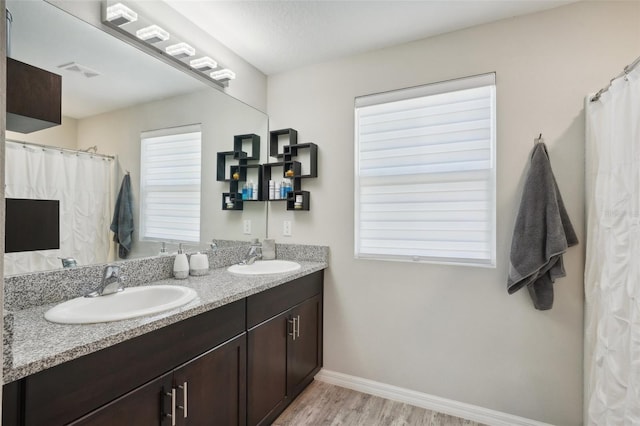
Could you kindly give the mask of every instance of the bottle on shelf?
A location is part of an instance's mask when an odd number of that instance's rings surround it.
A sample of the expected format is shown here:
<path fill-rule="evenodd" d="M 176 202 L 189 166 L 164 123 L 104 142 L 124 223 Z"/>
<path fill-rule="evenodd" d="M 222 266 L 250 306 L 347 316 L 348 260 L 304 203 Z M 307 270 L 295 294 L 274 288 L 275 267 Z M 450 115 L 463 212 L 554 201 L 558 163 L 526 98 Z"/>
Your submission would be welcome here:
<path fill-rule="evenodd" d="M 251 195 L 250 199 L 253 200 L 258 200 L 258 187 L 256 184 L 255 186 L 252 180 L 251 180 L 249 184 L 250 188 Z"/>
<path fill-rule="evenodd" d="M 252 181 L 249 181 L 248 185 L 247 186 L 247 200 L 252 200 L 253 198 L 254 186 Z"/>
<path fill-rule="evenodd" d="M 291 179 L 285 179 L 286 183 L 286 187 L 285 196 L 284 198 L 288 198 L 288 194 L 293 191 L 293 187 Z"/>
<path fill-rule="evenodd" d="M 281 199 L 280 194 L 281 196 L 281 183 L 277 181 L 275 182 L 274 195 L 274 199 L 279 200 L 277 199 Z"/>
<path fill-rule="evenodd" d="M 273 180 L 269 180 L 269 192 L 268 199 L 271 200 L 275 199 L 275 181 Z"/>

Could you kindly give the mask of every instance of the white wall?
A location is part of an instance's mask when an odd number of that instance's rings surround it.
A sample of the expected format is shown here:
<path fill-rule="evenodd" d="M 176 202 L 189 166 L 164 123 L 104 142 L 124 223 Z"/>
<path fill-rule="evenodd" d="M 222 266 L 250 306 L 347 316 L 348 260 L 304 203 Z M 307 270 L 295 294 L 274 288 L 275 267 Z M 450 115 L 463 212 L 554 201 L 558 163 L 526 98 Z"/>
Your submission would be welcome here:
<path fill-rule="evenodd" d="M 213 239 L 236 239 L 264 238 L 266 223 L 264 203 L 248 203 L 245 211 L 222 211 L 222 193 L 230 190 L 227 182 L 216 182 L 216 153 L 220 151 L 233 151 L 233 135 L 255 133 L 261 136 L 262 158 L 266 157 L 266 147 L 268 119 L 265 114 L 213 89 L 207 89 L 197 92 L 139 105 L 83 119 L 78 121 L 78 147 L 82 149 L 94 145 L 98 146 L 99 152 L 118 156 L 119 168 L 117 182 L 117 188 L 125 172 L 130 171 L 134 206 L 134 219 L 135 227 L 133 256 L 158 254 L 159 243 L 139 243 L 139 224 L 140 152 L 140 132 L 201 123 L 202 138 L 201 241 L 205 243 Z M 246 235 L 242 233 L 243 220 L 252 220 L 252 235 Z"/>
<path fill-rule="evenodd" d="M 10 140 L 29 142 L 65 148 L 72 149 L 77 149 L 77 120 L 69 117 L 63 116 L 61 125 L 30 133 L 22 133 L 6 131 L 6 138 Z"/>
<path fill-rule="evenodd" d="M 325 368 L 558 425 L 581 425 L 582 416 L 582 383 L 584 223 L 584 96 L 599 89 L 640 54 L 640 2 L 580 2 L 568 6 L 499 22 L 268 77 L 268 110 L 272 129 L 292 127 L 299 131 L 299 141 L 319 144 L 319 178 L 303 182 L 303 188 L 311 191 L 311 212 L 284 212 L 280 203 L 269 207 L 269 234 L 280 241 L 323 244 L 331 246 L 331 265 L 325 277 Z M 353 98 L 362 95 L 493 71 L 497 72 L 498 260 L 497 269 L 353 260 Z M 533 139 L 542 132 L 547 142 L 554 170 L 568 210 L 581 242 L 564 256 L 568 276 L 556 282 L 556 300 L 552 311 L 536 312 L 525 290 L 509 297 L 506 287 L 511 236 Z M 282 238 L 282 220 L 293 220 L 293 238 Z"/>

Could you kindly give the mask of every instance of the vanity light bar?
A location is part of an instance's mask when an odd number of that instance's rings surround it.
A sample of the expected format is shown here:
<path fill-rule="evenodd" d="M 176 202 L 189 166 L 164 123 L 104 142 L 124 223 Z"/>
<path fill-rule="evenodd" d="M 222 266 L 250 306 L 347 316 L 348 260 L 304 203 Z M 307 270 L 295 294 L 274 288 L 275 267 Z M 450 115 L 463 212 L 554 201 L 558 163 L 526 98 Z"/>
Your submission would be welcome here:
<path fill-rule="evenodd" d="M 170 37 L 169 33 L 157 25 L 153 25 L 140 29 L 136 31 L 136 36 L 140 39 L 145 41 L 149 43 L 155 43 L 168 40 Z"/>
<path fill-rule="evenodd" d="M 190 61 L 190 66 L 193 68 L 203 72 L 208 71 L 215 69 L 218 65 L 216 61 L 209 57 L 205 56 L 205 57 L 194 59 Z"/>
<path fill-rule="evenodd" d="M 234 72 L 229 69 L 224 69 L 216 71 L 210 73 L 210 77 L 215 80 L 219 81 L 224 80 L 228 80 L 235 79 L 236 76 Z"/>
<path fill-rule="evenodd" d="M 195 54 L 195 48 L 186 43 L 182 42 L 167 47 L 165 49 L 167 53 L 177 58 L 181 58 L 185 57 L 194 56 Z"/>
<path fill-rule="evenodd" d="M 118 3 L 113 5 L 106 8 L 106 19 L 113 24 L 119 26 L 129 23 L 137 21 L 138 17 L 137 13 L 121 3 Z"/>
<path fill-rule="evenodd" d="M 220 64 L 214 59 L 201 52 L 197 54 L 196 49 L 189 42 L 183 42 L 180 38 L 170 37 L 170 32 L 155 24 L 149 25 L 150 21 L 142 14 L 138 14 L 125 5 L 135 0 L 100 0 L 101 6 L 101 19 L 103 24 L 113 29 L 117 33 L 126 37 L 152 55 L 169 64 L 190 74 L 198 79 L 218 88 L 224 89 L 229 86 L 229 81 L 236 79 L 236 73 Z M 125 25 L 133 22 L 137 22 L 133 25 Z"/>

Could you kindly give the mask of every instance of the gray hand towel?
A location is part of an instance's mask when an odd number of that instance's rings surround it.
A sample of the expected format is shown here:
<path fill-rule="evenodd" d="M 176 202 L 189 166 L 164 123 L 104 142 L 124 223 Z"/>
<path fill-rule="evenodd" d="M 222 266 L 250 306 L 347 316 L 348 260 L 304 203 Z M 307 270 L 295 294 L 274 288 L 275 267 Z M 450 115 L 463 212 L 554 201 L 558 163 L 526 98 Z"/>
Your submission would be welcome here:
<path fill-rule="evenodd" d="M 130 175 L 126 174 L 123 179 L 115 206 L 114 213 L 110 229 L 114 234 L 114 241 L 119 245 L 118 254 L 120 258 L 126 258 L 131 250 L 133 241 L 132 238 L 134 228 L 131 195 L 131 188 Z"/>
<path fill-rule="evenodd" d="M 508 281 L 508 293 L 512 294 L 527 285 L 536 310 L 549 310 L 553 304 L 553 284 L 555 279 L 566 275 L 561 257 L 568 247 L 578 244 L 578 240 L 567 213 L 552 171 L 545 143 L 537 143 L 531 154 L 531 162 L 524 188 L 514 230 L 510 255 L 510 265 Z"/>

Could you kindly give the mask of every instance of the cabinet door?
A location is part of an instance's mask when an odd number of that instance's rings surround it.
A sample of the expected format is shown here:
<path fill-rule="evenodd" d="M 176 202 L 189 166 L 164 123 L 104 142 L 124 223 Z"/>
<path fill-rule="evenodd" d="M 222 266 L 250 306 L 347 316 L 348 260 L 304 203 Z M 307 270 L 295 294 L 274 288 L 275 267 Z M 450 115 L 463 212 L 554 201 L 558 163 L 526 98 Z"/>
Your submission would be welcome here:
<path fill-rule="evenodd" d="M 177 425 L 191 425 L 195 426 L 214 425 L 246 425 L 246 334 L 243 334 L 221 345 L 185 364 L 174 371 L 173 384 L 177 392 Z"/>
<path fill-rule="evenodd" d="M 288 311 L 260 324 L 248 331 L 248 425 L 268 424 L 284 405 L 286 401 L 287 381 L 287 339 L 289 311 Z"/>
<path fill-rule="evenodd" d="M 290 311 L 290 318 L 295 321 L 295 335 L 290 338 L 288 352 L 287 395 L 293 398 L 309 383 L 322 364 L 322 355 L 321 351 L 322 345 L 322 305 L 320 296 L 316 296 L 295 307 Z"/>
<path fill-rule="evenodd" d="M 0 425 L 12 425 L 19 426 L 23 424 L 23 420 L 21 414 L 23 410 L 22 403 L 23 402 L 21 397 L 23 390 L 23 381 L 19 380 L 3 385 L 2 393 L 2 419 Z"/>
<path fill-rule="evenodd" d="M 125 425 L 148 426 L 168 426 L 172 424 L 170 416 L 171 412 L 171 372 L 158 378 L 136 389 L 108 404 L 71 423 L 70 426 L 102 426 Z"/>

